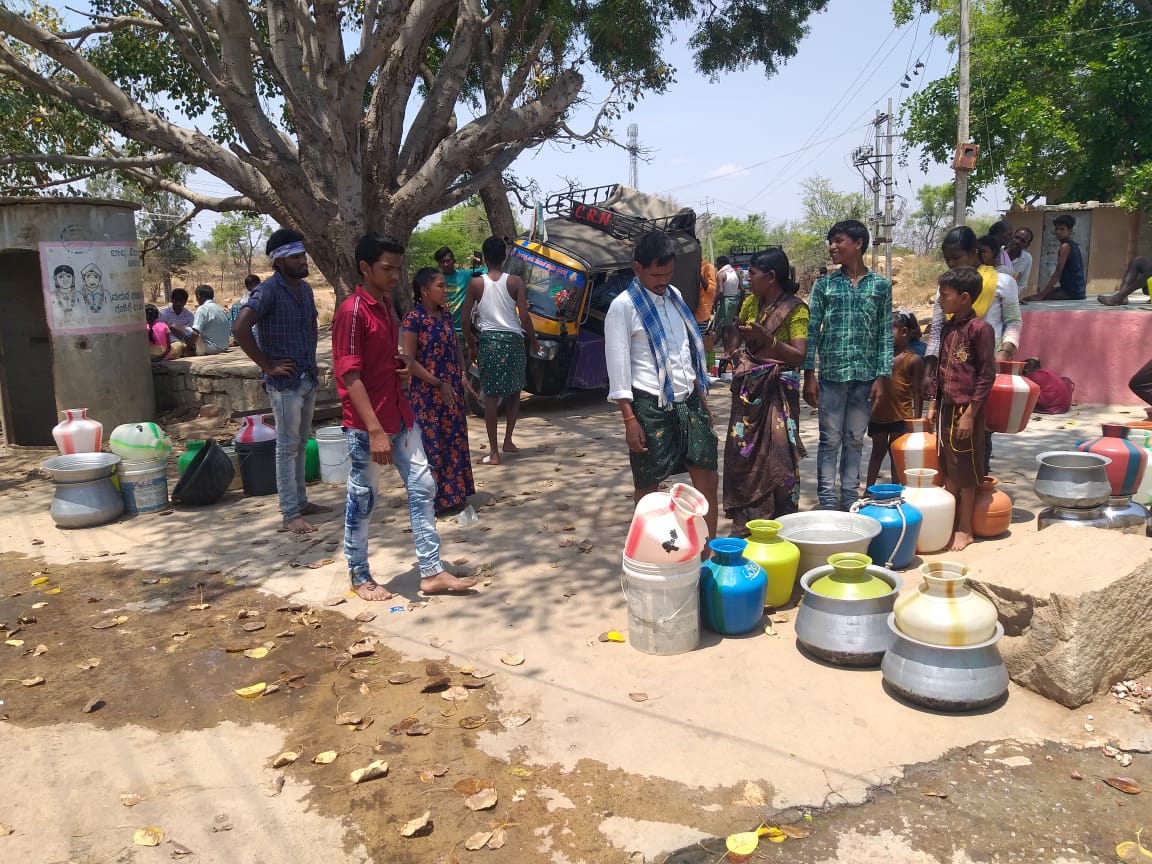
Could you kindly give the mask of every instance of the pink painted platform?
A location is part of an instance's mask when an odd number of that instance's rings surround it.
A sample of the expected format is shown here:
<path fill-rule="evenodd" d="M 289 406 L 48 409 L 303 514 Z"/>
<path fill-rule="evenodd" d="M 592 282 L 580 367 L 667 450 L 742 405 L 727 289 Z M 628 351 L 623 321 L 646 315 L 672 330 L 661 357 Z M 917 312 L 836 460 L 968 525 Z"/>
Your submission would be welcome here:
<path fill-rule="evenodd" d="M 1128 379 L 1152 357 L 1152 307 L 1141 294 L 1132 296 L 1130 306 L 1106 308 L 1090 296 L 1086 301 L 1063 301 L 1022 305 L 1023 327 L 1018 360 L 1039 357 L 1043 367 L 1075 381 L 1074 400 L 1076 404 L 1119 405 L 1145 405 L 1128 390 Z"/>

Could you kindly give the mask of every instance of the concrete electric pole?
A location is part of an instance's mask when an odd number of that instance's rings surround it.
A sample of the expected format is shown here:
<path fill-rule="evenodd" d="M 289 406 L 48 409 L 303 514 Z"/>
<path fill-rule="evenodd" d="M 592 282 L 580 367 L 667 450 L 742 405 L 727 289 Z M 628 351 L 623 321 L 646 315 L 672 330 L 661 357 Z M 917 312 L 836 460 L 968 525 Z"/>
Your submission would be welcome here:
<path fill-rule="evenodd" d="M 970 0 L 959 0 L 958 80 L 958 127 L 957 134 L 958 144 L 954 166 L 955 170 L 954 193 L 954 225 L 966 225 L 968 174 L 972 166 L 961 161 L 970 137 Z"/>

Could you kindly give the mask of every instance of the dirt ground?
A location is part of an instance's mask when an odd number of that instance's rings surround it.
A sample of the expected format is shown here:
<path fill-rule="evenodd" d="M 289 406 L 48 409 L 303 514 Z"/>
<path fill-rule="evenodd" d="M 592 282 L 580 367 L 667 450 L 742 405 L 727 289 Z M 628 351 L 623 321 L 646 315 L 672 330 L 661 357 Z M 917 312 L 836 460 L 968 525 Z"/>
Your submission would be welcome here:
<path fill-rule="evenodd" d="M 445 560 L 483 577 L 477 597 L 430 600 L 418 596 L 402 489 L 383 487 L 371 561 L 401 597 L 387 605 L 346 598 L 338 515 L 300 542 L 277 532 L 275 500 L 229 496 L 214 508 L 143 516 L 84 531 L 58 531 L 45 514 L 52 490 L 34 468 L 45 453 L 0 454 L 0 636 L 0 769 L 12 794 L 0 799 L 0 847 L 12 861 L 59 862 L 335 862 L 717 862 L 727 834 L 767 824 L 809 836 L 760 845 L 756 860 L 811 862 L 1105 861 L 1152 818 L 1143 795 L 1128 796 L 1102 782 L 1115 775 L 1152 785 L 1150 717 L 1108 697 L 1072 712 L 1016 687 L 996 710 L 956 716 L 920 711 L 886 696 L 874 670 L 849 671 L 813 663 L 798 653 L 786 622 L 777 637 L 705 638 L 700 651 L 672 659 L 596 640 L 599 631 L 626 626 L 617 562 L 629 515 L 626 463 L 615 418 L 598 400 L 528 406 L 519 435 L 524 452 L 501 469 L 477 468 L 481 523 L 471 530 L 441 523 Z M 1032 453 L 1065 446 L 1112 412 L 1084 412 L 1035 422 L 1029 433 L 998 444 L 997 459 L 1018 507 L 1013 541 L 1036 532 L 1028 479 Z M 1003 541 L 978 544 L 965 556 L 977 568 L 995 561 Z M 387 776 L 354 785 L 349 775 L 378 759 L 388 762 Z M 495 805 L 472 811 L 456 783 L 465 792 L 494 788 Z M 150 825 L 164 831 L 161 847 L 137 846 L 133 835 Z M 427 811 L 432 827 L 406 839 L 400 829 Z M 341 490 L 314 485 L 313 498 L 340 507 Z M 804 503 L 811 504 L 815 466 L 804 463 Z M 1127 767 L 1102 754 L 1106 744 L 1131 752 Z M 234 691 L 263 682 L 264 695 L 247 699 Z M 280 769 L 272 766 L 286 750 L 300 756 Z M 482 436 L 475 424 L 470 432 L 477 463 Z M 803 430 L 814 454 L 814 422 Z"/>

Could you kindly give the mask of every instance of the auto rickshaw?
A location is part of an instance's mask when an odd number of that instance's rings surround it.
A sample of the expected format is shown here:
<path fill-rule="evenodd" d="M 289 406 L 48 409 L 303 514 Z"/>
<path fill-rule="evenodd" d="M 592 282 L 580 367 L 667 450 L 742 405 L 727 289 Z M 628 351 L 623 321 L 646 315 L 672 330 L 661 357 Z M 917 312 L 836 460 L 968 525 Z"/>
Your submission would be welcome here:
<path fill-rule="evenodd" d="M 558 193 L 547 199 L 543 209 L 550 215 L 542 227 L 516 240 L 510 247 L 504 270 L 524 279 L 532 322 L 540 345 L 540 353 L 527 357 L 526 390 L 533 395 L 563 396 L 573 391 L 602 389 L 608 386 L 603 323 L 610 304 L 633 279 L 633 246 L 636 239 L 653 229 L 667 232 L 678 248 L 673 281 L 691 310 L 697 303 L 701 262 L 701 246 L 695 235 L 695 211 L 618 184 Z M 472 409 L 482 415 L 484 406 L 469 399 Z M 470 373 L 475 390 L 481 392 L 474 368 Z"/>

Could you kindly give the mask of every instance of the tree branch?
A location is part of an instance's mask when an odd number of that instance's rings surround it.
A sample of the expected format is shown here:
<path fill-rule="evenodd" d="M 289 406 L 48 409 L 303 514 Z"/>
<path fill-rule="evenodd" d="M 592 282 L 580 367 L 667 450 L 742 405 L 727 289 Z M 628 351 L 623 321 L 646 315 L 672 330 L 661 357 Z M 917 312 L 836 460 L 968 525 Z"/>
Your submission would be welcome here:
<path fill-rule="evenodd" d="M 78 165 L 101 169 L 142 168 L 160 167 L 175 164 L 181 160 L 175 154 L 159 154 L 135 157 L 113 156 L 89 156 L 58 154 L 8 154 L 0 156 L 0 166 L 17 164 Z"/>
<path fill-rule="evenodd" d="M 141 265 L 144 259 L 149 252 L 157 250 L 166 242 L 181 228 L 202 212 L 201 207 L 194 207 L 189 213 L 174 222 L 160 235 L 146 237 L 140 251 Z"/>

